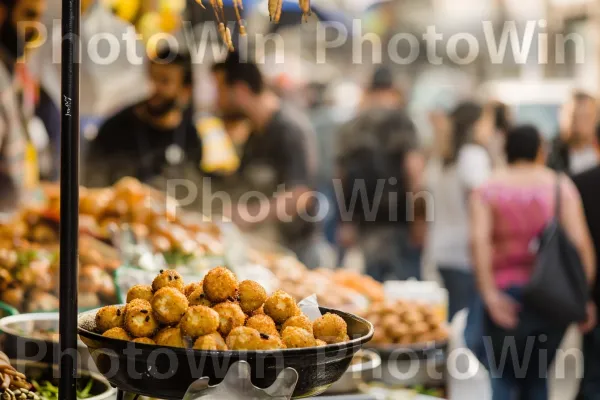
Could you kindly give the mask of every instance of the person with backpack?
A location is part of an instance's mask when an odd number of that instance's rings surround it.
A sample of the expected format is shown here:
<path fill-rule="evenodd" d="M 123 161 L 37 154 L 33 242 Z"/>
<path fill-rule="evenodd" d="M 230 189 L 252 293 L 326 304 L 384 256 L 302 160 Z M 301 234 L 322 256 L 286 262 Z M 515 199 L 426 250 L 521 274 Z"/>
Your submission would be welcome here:
<path fill-rule="evenodd" d="M 508 167 L 494 171 L 490 178 L 471 193 L 469 214 L 473 269 L 475 273 L 479 295 L 470 310 L 465 333 L 466 343 L 486 366 L 490 373 L 493 400 L 521 399 L 540 400 L 548 399 L 548 372 L 567 328 L 575 319 L 571 318 L 574 303 L 581 302 L 580 330 L 586 334 L 596 323 L 596 312 L 592 302 L 586 304 L 587 284 L 593 285 L 595 278 L 595 254 L 583 210 L 581 198 L 573 182 L 566 176 L 555 172 L 545 166 L 546 157 L 540 132 L 533 126 L 519 126 L 510 130 L 506 138 L 505 149 Z M 568 268 L 569 276 L 580 270 L 582 284 L 555 273 Z"/>
<path fill-rule="evenodd" d="M 422 239 L 415 229 L 423 218 L 423 201 L 416 196 L 420 190 L 424 163 L 415 126 L 405 111 L 383 107 L 365 111 L 343 126 L 338 136 L 337 161 L 339 178 L 334 184 L 338 203 L 340 225 L 338 235 L 342 246 L 347 247 L 358 243 L 365 257 L 366 273 L 377 280 L 421 278 L 421 253 Z"/>

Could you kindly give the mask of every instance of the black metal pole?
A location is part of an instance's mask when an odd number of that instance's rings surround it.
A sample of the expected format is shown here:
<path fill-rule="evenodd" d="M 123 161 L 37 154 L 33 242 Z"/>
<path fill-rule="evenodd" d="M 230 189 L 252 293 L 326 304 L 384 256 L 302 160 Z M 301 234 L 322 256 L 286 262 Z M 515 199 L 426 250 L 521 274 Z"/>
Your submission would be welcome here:
<path fill-rule="evenodd" d="M 61 348 L 59 398 L 63 400 L 76 400 L 77 348 L 77 327 L 78 259 L 79 167 L 79 128 L 80 124 L 79 111 L 79 42 L 81 12 L 80 7 L 80 0 L 62 0 L 62 51 L 61 64 L 62 74 L 61 139 L 60 186 L 60 343 Z"/>

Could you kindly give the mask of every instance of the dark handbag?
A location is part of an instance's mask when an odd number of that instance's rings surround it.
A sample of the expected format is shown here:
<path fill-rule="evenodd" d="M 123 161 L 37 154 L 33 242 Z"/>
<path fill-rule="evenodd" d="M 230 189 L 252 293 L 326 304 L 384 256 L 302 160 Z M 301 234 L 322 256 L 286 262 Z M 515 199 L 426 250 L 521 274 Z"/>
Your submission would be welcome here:
<path fill-rule="evenodd" d="M 586 309 L 589 298 L 589 290 L 583 265 L 577 249 L 566 234 L 560 223 L 561 198 L 560 191 L 560 175 L 556 185 L 556 201 L 554 217 L 541 234 L 534 271 L 530 281 L 524 289 L 524 305 L 528 307 L 550 322 L 563 326 L 578 322 L 586 321 L 587 315 Z"/>

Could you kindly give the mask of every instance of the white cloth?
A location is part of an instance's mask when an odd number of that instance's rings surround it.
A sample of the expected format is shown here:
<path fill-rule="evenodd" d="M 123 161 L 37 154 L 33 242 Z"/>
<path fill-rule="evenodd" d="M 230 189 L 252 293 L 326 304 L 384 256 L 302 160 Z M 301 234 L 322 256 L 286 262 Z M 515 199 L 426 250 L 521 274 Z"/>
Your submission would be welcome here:
<path fill-rule="evenodd" d="M 492 164 L 489 154 L 483 147 L 476 145 L 466 145 L 460 150 L 456 164 L 445 167 L 439 165 L 437 177 L 429 184 L 434 200 L 434 219 L 431 226 L 430 248 L 432 260 L 438 265 L 459 269 L 470 269 L 469 233 L 468 196 L 469 191 L 483 184 L 491 174 Z"/>
<path fill-rule="evenodd" d="M 143 42 L 136 39 L 136 33 L 132 25 L 120 19 L 103 7 L 95 5 L 82 17 L 81 32 L 81 43 L 82 44 L 80 90 L 81 95 L 80 112 L 82 116 L 107 117 L 120 109 L 143 99 L 148 94 L 148 80 L 144 61 L 146 57 Z M 61 32 L 60 20 L 54 20 L 48 28 L 51 37 L 29 60 L 30 69 L 38 76 L 46 90 L 57 104 L 61 104 L 60 97 L 61 67 L 60 62 Z M 114 61 L 105 65 L 92 61 L 92 56 L 105 61 L 118 50 L 118 55 Z M 128 56 L 128 47 L 134 47 L 129 43 L 135 43 L 135 55 Z M 109 48 L 109 40 L 114 43 Z"/>

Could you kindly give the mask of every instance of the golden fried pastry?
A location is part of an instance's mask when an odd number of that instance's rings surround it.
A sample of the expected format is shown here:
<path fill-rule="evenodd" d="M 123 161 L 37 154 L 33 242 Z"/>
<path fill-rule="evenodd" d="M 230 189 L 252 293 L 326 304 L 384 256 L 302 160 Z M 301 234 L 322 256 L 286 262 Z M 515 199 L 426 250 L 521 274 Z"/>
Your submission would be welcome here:
<path fill-rule="evenodd" d="M 322 347 L 327 346 L 327 343 L 319 339 L 315 339 L 315 345 L 318 347 Z"/>
<path fill-rule="evenodd" d="M 218 350 L 221 351 L 228 350 L 227 346 L 224 339 L 222 338 L 220 334 L 215 332 L 211 334 L 200 336 L 194 343 L 193 348 L 197 350 L 210 350 L 214 351 Z"/>
<path fill-rule="evenodd" d="M 230 350 L 255 350 L 261 348 L 262 344 L 262 340 L 259 332 L 252 328 L 240 326 L 232 329 L 226 339 L 226 344 Z"/>
<path fill-rule="evenodd" d="M 203 284 L 202 282 L 194 282 L 187 284 L 184 288 L 184 294 L 188 297 L 196 290 L 199 288 L 202 288 Z"/>
<path fill-rule="evenodd" d="M 300 310 L 294 299 L 288 294 L 278 289 L 273 295 L 269 297 L 264 304 L 264 312 L 272 318 L 277 324 L 283 324 L 287 319 L 300 314 Z"/>
<path fill-rule="evenodd" d="M 255 350 L 277 350 L 286 348 L 285 345 L 281 339 L 280 336 L 260 334 L 260 338 L 261 338 L 259 347 Z"/>
<path fill-rule="evenodd" d="M 131 340 L 131 338 L 129 334 L 122 328 L 117 327 L 110 329 L 103 333 L 102 336 L 114 339 L 129 341 Z"/>
<path fill-rule="evenodd" d="M 313 331 L 315 338 L 320 339 L 330 344 L 343 342 L 347 336 L 347 324 L 339 315 L 328 313 L 314 321 L 313 326 Z"/>
<path fill-rule="evenodd" d="M 281 338 L 283 342 L 287 348 L 301 348 L 312 347 L 316 346 L 316 341 L 312 334 L 306 330 L 295 326 L 290 326 L 282 330 Z"/>
<path fill-rule="evenodd" d="M 203 306 L 190 306 L 180 321 L 180 327 L 185 336 L 188 336 L 194 338 L 211 334 L 217 332 L 220 322 L 220 316 L 216 310 Z"/>
<path fill-rule="evenodd" d="M 251 316 L 260 315 L 265 315 L 264 310 L 264 304 L 256 310 L 251 313 Z"/>
<path fill-rule="evenodd" d="M 163 287 L 154 294 L 151 304 L 157 319 L 161 324 L 172 325 L 177 324 L 188 309 L 188 300 L 182 292 L 173 287 Z"/>
<path fill-rule="evenodd" d="M 135 299 L 140 299 L 145 300 L 149 302 L 152 300 L 153 295 L 153 288 L 149 285 L 136 285 L 131 287 L 127 293 L 127 298 L 126 302 L 129 303 Z"/>
<path fill-rule="evenodd" d="M 11 284 L 6 286 L 8 287 L 4 290 L 0 290 L 0 301 L 1 301 L 17 309 L 20 309 L 23 303 L 25 295 L 25 291 L 23 287 L 17 286 Z"/>
<path fill-rule="evenodd" d="M 219 326 L 218 330 L 225 338 L 230 333 L 233 328 L 244 326 L 246 320 L 246 316 L 243 312 L 238 304 L 231 302 L 224 302 L 218 304 L 213 307 L 213 310 L 219 314 Z"/>
<path fill-rule="evenodd" d="M 152 337 L 157 331 L 159 326 L 157 320 L 155 319 L 153 311 L 151 307 L 138 305 L 133 305 L 131 303 L 126 307 L 124 326 L 129 334 L 134 337 Z"/>
<path fill-rule="evenodd" d="M 391 328 L 391 329 L 387 330 L 388 335 L 393 339 L 401 338 L 402 337 L 408 335 L 412 333 L 411 329 L 406 325 L 401 323 L 399 323 Z"/>
<path fill-rule="evenodd" d="M 208 272 L 203 281 L 204 294 L 208 297 L 208 299 L 214 303 L 218 303 L 226 301 L 226 300 L 233 301 L 237 299 L 239 286 L 235 275 L 229 269 L 222 267 L 218 267 Z"/>
<path fill-rule="evenodd" d="M 123 327 L 125 314 L 121 306 L 111 305 L 101 308 L 97 313 L 95 319 L 96 327 L 99 333 L 103 333 L 108 330 L 117 327 Z"/>
<path fill-rule="evenodd" d="M 247 280 L 241 282 L 239 286 L 239 298 L 240 306 L 245 313 L 250 313 L 258 309 L 263 305 L 267 298 L 267 294 L 265 290 L 261 285 L 254 281 Z"/>
<path fill-rule="evenodd" d="M 204 293 L 204 290 L 202 286 L 200 286 L 189 295 L 188 296 L 188 301 L 190 306 L 202 305 L 203 306 L 210 307 L 213 305 L 212 304 L 208 299 Z"/>
<path fill-rule="evenodd" d="M 161 329 L 154 337 L 154 340 L 158 346 L 163 346 L 172 347 L 185 348 L 186 346 L 180 329 L 176 327 L 169 327 Z"/>
<path fill-rule="evenodd" d="M 176 289 L 182 293 L 184 292 L 184 284 L 183 280 L 181 276 L 177 271 L 173 270 L 161 270 L 159 275 L 153 280 L 152 285 L 152 289 L 156 292 L 161 289 L 165 287 L 171 287 Z"/>
<path fill-rule="evenodd" d="M 249 318 L 246 322 L 246 326 L 255 329 L 261 333 L 267 335 L 271 336 L 269 335 L 280 336 L 276 326 L 274 321 L 269 316 L 265 315 L 257 315 Z"/>
<path fill-rule="evenodd" d="M 295 316 L 288 319 L 283 325 L 281 329 L 284 330 L 288 327 L 296 327 L 301 328 L 307 331 L 312 335 L 313 333 L 313 324 L 307 316 L 303 314 Z"/>
<path fill-rule="evenodd" d="M 145 337 L 143 338 L 137 338 L 132 341 L 135 343 L 151 345 L 156 345 L 157 343 L 153 340 L 149 338 Z"/>

